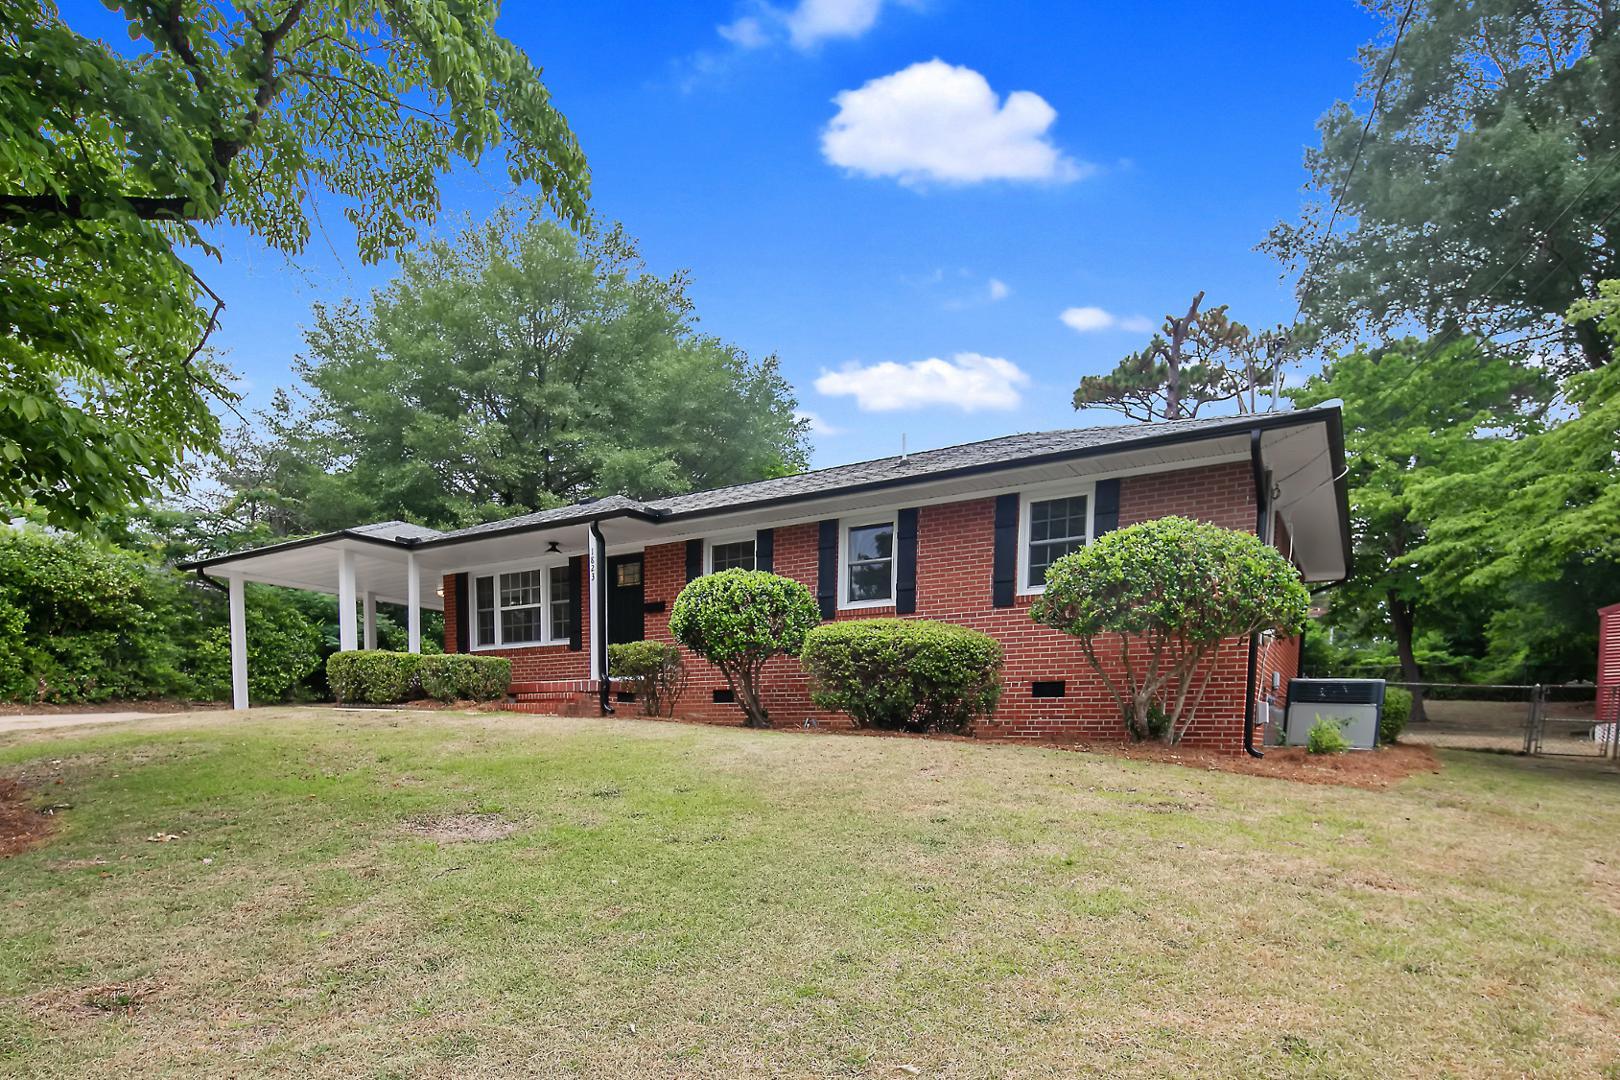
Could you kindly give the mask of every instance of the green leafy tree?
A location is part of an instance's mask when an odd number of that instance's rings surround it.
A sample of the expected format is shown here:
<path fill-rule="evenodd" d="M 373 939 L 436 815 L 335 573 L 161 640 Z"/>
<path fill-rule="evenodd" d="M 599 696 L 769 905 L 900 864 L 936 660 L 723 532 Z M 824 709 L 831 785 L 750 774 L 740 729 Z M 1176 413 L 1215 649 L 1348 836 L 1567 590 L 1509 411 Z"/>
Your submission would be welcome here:
<path fill-rule="evenodd" d="M 1594 608 L 1620 598 L 1620 414 L 1620 364 L 1568 378 L 1563 387 L 1559 422 L 1507 445 L 1483 467 L 1451 470 L 1425 479 L 1413 492 L 1413 508 L 1431 521 L 1421 556 L 1430 573 L 1453 583 L 1454 589 L 1500 594 L 1510 602 L 1493 618 L 1489 631 L 1498 668 L 1541 681 L 1592 675 L 1596 644 Z M 1620 341 L 1620 281 L 1604 282 L 1593 298 L 1572 306 L 1568 318 Z"/>
<path fill-rule="evenodd" d="M 1561 316 L 1574 300 L 1593 295 L 1598 279 L 1617 276 L 1620 232 L 1611 223 L 1620 195 L 1620 23 L 1611 4 L 1554 0 L 1415 0 L 1364 0 L 1364 6 L 1386 20 L 1386 33 L 1360 51 L 1364 74 L 1357 103 L 1338 102 L 1320 121 L 1321 143 L 1305 160 L 1318 201 L 1307 207 L 1302 223 L 1277 225 L 1264 246 L 1299 272 L 1304 315 L 1345 341 L 1361 333 L 1385 334 L 1414 320 L 1432 333 L 1450 328 L 1487 337 L 1509 333 L 1542 339 L 1547 348 L 1572 348 L 1592 367 L 1613 357 L 1612 341 L 1586 316 L 1566 324 Z M 1396 29 L 1411 9 L 1396 48 Z"/>
<path fill-rule="evenodd" d="M 228 220 L 289 255 L 308 241 L 315 190 L 336 193 L 368 263 L 406 244 L 439 209 L 437 177 L 457 160 L 475 161 L 498 144 L 513 184 L 534 183 L 549 206 L 570 222 L 583 222 L 588 180 L 579 147 L 526 55 L 493 30 L 498 5 L 447 0 L 369 0 L 340 4 L 271 0 L 231 5 L 203 0 L 117 3 L 135 46 L 125 53 L 75 31 L 48 0 L 0 0 L 0 459 L 0 508 L 35 504 L 69 527 L 183 480 L 182 458 L 215 445 L 219 434 L 208 399 L 230 397 L 201 347 L 224 305 L 178 255 L 185 248 L 211 252 L 201 229 Z"/>
<path fill-rule="evenodd" d="M 1292 637 L 1302 630 L 1311 599 L 1297 572 L 1279 552 L 1252 535 L 1174 516 L 1128 526 L 1056 561 L 1048 571 L 1044 592 L 1031 607 L 1031 619 L 1079 638 L 1083 654 L 1114 699 L 1132 737 L 1146 739 L 1158 715 L 1165 717 L 1162 738 L 1173 746 L 1190 730 L 1217 665 L 1213 657 L 1222 642 L 1268 630 Z"/>
<path fill-rule="evenodd" d="M 733 569 L 702 576 L 685 586 L 672 605 L 668 628 L 676 641 L 721 669 L 744 712 L 747 727 L 766 728 L 770 723 L 759 682 L 766 662 L 780 654 L 798 655 L 809 632 L 819 623 L 819 609 L 809 589 L 795 580 L 763 571 Z"/>
<path fill-rule="evenodd" d="M 398 278 L 366 306 L 319 307 L 299 371 L 313 392 L 304 410 L 283 397 L 265 418 L 270 437 L 246 444 L 223 478 L 236 507 L 279 532 L 334 528 L 369 518 L 407 518 L 438 526 L 454 526 L 613 493 L 644 497 L 742 482 L 799 470 L 806 462 L 804 426 L 774 357 L 755 362 L 739 349 L 697 331 L 683 276 L 659 279 L 643 271 L 634 244 L 617 228 L 583 239 L 539 217 L 523 223 L 508 209 L 452 241 L 436 240 L 403 258 Z"/>
<path fill-rule="evenodd" d="M 1257 333 L 1228 317 L 1226 305 L 1203 309 L 1204 292 L 1196 294 L 1184 315 L 1166 315 L 1163 327 L 1142 350 L 1128 355 L 1108 374 L 1083 377 L 1073 396 L 1074 409 L 1107 408 L 1139 421 L 1181 420 L 1196 417 L 1203 408 L 1229 403 L 1241 413 L 1268 410 L 1284 369 L 1309 341 L 1305 328 L 1281 328 Z"/>
<path fill-rule="evenodd" d="M 1435 578 L 1431 558 L 1422 553 L 1433 520 L 1414 507 L 1414 490 L 1428 477 L 1467 474 L 1490 468 L 1513 438 L 1539 430 L 1538 416 L 1549 391 L 1544 376 L 1506 354 L 1467 340 L 1440 345 L 1409 339 L 1381 349 L 1356 351 L 1330 360 L 1323 372 L 1288 394 L 1296 405 L 1311 406 L 1336 398 L 1344 402 L 1354 564 L 1349 579 L 1332 593 L 1330 619 L 1363 639 L 1382 636 L 1393 642 L 1402 681 L 1421 682 L 1426 675 L 1418 650 L 1425 630 L 1440 631 L 1445 641 L 1456 642 L 1476 633 L 1500 599 L 1485 591 L 1460 588 L 1444 577 Z M 1423 720 L 1421 697 L 1415 704 L 1413 719 Z"/>

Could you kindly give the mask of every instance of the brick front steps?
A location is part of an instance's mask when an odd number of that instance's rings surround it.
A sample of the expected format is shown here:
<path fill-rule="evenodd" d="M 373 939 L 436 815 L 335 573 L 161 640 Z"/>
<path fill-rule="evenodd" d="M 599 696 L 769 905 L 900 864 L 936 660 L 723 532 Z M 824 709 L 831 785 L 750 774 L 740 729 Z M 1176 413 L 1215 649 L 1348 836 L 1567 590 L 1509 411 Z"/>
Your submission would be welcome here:
<path fill-rule="evenodd" d="M 501 707 L 507 711 L 567 716 L 593 716 L 598 714 L 598 683 L 593 680 L 552 680 L 532 682 L 515 682 L 509 685 L 507 700 Z"/>

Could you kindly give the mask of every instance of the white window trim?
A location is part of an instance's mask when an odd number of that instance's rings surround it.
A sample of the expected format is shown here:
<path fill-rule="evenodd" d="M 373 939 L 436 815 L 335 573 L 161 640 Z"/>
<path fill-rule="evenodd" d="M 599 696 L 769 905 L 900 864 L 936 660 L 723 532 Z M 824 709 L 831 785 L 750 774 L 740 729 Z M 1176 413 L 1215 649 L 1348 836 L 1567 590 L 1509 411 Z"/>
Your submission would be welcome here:
<path fill-rule="evenodd" d="M 859 610 L 892 607 L 896 606 L 899 543 L 897 510 L 881 510 L 853 515 L 839 519 L 838 596 L 838 610 Z M 888 525 L 893 530 L 893 544 L 891 551 L 890 595 L 887 599 L 855 601 L 849 599 L 849 536 L 852 529 L 884 525 Z"/>
<path fill-rule="evenodd" d="M 1017 557 L 1017 595 L 1028 596 L 1044 593 L 1045 585 L 1027 586 L 1030 560 L 1029 551 L 1031 540 L 1031 512 L 1034 503 L 1083 496 L 1087 499 L 1086 524 L 1086 545 L 1090 544 L 1095 538 L 1096 479 L 1060 481 L 1021 489 L 1018 494 L 1020 500 Z"/>
<path fill-rule="evenodd" d="M 551 635 L 551 570 L 568 567 L 569 562 L 552 562 L 537 565 L 532 563 L 508 564 L 468 571 L 468 637 L 471 652 L 544 647 L 570 644 L 570 637 L 556 638 Z M 537 571 L 541 573 L 541 602 L 537 605 L 522 605 L 526 607 L 537 606 L 541 610 L 544 635 L 541 640 L 507 643 L 502 640 L 502 606 L 499 576 L 514 572 Z M 493 578 L 494 624 L 495 642 L 485 643 L 478 640 L 478 617 L 477 584 L 480 578 Z M 580 588 L 576 581 L 573 587 Z"/>
<path fill-rule="evenodd" d="M 758 567 L 758 545 L 757 530 L 738 530 L 704 537 L 704 544 L 702 570 L 703 576 L 714 573 L 713 560 L 713 548 L 717 545 L 721 546 L 743 542 L 750 542 L 754 547 L 755 566 Z"/>

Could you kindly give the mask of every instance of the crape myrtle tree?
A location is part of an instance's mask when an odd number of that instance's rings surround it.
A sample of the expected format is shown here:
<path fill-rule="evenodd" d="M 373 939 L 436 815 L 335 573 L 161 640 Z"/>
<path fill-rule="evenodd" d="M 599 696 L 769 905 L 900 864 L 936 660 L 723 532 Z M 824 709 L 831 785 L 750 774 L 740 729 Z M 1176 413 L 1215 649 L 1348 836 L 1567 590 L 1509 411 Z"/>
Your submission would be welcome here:
<path fill-rule="evenodd" d="M 541 217 L 507 207 L 452 239 L 437 238 L 403 255 L 396 279 L 364 304 L 318 305 L 297 370 L 309 389 L 302 399 L 281 395 L 263 417 L 264 432 L 243 437 L 221 479 L 234 516 L 283 534 L 337 528 L 365 519 L 404 518 L 440 527 L 454 527 L 614 493 L 643 498 L 738 483 L 797 471 L 806 465 L 805 427 L 774 356 L 755 361 L 740 349 L 698 329 L 683 274 L 662 279 L 645 271 L 633 242 L 620 227 L 589 227 L 583 237 Z"/>
<path fill-rule="evenodd" d="M 1195 418 L 1205 408 L 1226 405 L 1243 414 L 1272 410 L 1283 372 L 1312 340 L 1306 327 L 1279 328 L 1257 332 L 1229 317 L 1227 305 L 1204 308 L 1204 292 L 1195 295 L 1185 313 L 1166 315 L 1163 326 L 1143 349 L 1125 356 L 1109 373 L 1083 377 L 1072 398 L 1074 409 L 1105 408 L 1142 422 Z"/>
<path fill-rule="evenodd" d="M 1157 732 L 1169 746 L 1178 743 L 1193 725 L 1215 667 L 1215 654 L 1222 642 L 1268 630 L 1292 637 L 1303 629 L 1310 597 L 1297 572 L 1280 553 L 1253 535 L 1179 517 L 1165 517 L 1109 532 L 1090 545 L 1057 560 L 1048 571 L 1044 591 L 1031 608 L 1031 618 L 1078 638 L 1084 655 L 1117 703 L 1130 735 L 1141 740 Z"/>
<path fill-rule="evenodd" d="M 230 222 L 287 255 L 300 252 L 310 236 L 316 191 L 330 191 L 355 232 L 360 259 L 374 263 L 409 242 L 439 212 L 438 176 L 458 161 L 476 162 L 497 145 L 513 185 L 535 184 L 544 202 L 565 221 L 583 223 L 589 182 L 581 150 L 527 55 L 495 31 L 495 0 L 360 0 L 339 4 L 295 0 L 108 2 L 126 23 L 130 42 L 117 49 L 74 29 L 49 0 L 0 0 L 0 480 L 0 507 L 39 506 L 58 524 L 72 526 L 184 480 L 184 456 L 215 447 L 220 432 L 208 399 L 231 397 L 202 347 L 224 304 L 181 255 L 210 252 L 208 227 Z"/>
<path fill-rule="evenodd" d="M 1536 339 L 1537 349 L 1566 359 L 1569 368 L 1600 366 L 1614 357 L 1613 343 L 1590 314 L 1564 321 L 1569 304 L 1595 294 L 1598 280 L 1620 276 L 1620 233 L 1613 217 L 1620 198 L 1620 18 L 1613 3 L 1558 0 L 1362 0 L 1386 25 L 1379 39 L 1361 48 L 1362 78 L 1355 103 L 1339 101 L 1319 121 L 1321 141 L 1305 158 L 1315 198 L 1299 223 L 1277 225 L 1264 247 L 1297 272 L 1304 316 L 1340 342 L 1382 336 L 1415 322 L 1427 331 Z"/>
<path fill-rule="evenodd" d="M 769 716 L 761 698 L 759 681 L 765 662 L 778 654 L 799 655 L 807 635 L 820 621 L 817 602 L 807 587 L 792 579 L 763 571 L 734 569 L 701 576 L 684 587 L 671 608 L 669 627 L 674 639 L 719 668 L 726 676 L 750 728 L 770 727 Z"/>

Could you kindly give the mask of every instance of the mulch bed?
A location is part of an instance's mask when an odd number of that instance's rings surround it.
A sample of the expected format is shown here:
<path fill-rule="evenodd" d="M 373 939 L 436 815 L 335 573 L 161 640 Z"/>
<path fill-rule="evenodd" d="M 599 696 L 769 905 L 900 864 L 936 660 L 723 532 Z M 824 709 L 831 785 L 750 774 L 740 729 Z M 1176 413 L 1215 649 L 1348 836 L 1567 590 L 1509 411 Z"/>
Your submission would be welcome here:
<path fill-rule="evenodd" d="M 74 714 L 125 712 L 170 713 L 203 710 L 223 710 L 231 708 L 227 702 L 194 702 L 160 699 L 156 700 L 115 701 L 64 704 L 0 702 L 0 716 Z"/>
<path fill-rule="evenodd" d="M 35 808 L 29 792 L 14 780 L 0 778 L 0 859 L 17 854 L 43 841 L 54 828 L 54 817 Z"/>
<path fill-rule="evenodd" d="M 1198 750 L 1136 744 L 1111 747 L 1068 747 L 1112 754 L 1135 760 L 1148 760 L 1208 770 L 1289 780 L 1302 783 L 1382 789 L 1414 775 L 1439 772 L 1442 766 L 1431 747 L 1418 744 L 1398 744 L 1371 751 L 1350 751 L 1339 754 L 1310 754 L 1302 747 L 1266 747 L 1263 759 Z"/>

